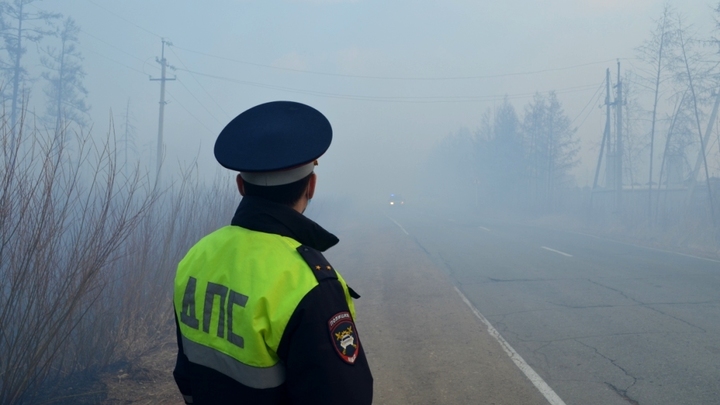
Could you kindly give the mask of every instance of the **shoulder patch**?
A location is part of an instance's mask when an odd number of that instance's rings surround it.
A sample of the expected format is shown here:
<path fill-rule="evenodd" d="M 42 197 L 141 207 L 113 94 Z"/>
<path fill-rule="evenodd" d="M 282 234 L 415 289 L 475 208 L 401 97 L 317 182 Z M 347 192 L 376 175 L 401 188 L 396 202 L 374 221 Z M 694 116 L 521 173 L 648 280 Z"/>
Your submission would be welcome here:
<path fill-rule="evenodd" d="M 349 364 L 354 364 L 358 356 L 360 344 L 352 317 L 349 312 L 345 311 L 336 314 L 331 317 L 328 322 L 328 326 L 331 340 L 336 351 L 342 360 Z"/>
<path fill-rule="evenodd" d="M 337 275 L 334 269 L 319 251 L 308 246 L 302 245 L 296 249 L 303 258 L 311 269 L 319 282 L 329 279 L 338 279 Z"/>

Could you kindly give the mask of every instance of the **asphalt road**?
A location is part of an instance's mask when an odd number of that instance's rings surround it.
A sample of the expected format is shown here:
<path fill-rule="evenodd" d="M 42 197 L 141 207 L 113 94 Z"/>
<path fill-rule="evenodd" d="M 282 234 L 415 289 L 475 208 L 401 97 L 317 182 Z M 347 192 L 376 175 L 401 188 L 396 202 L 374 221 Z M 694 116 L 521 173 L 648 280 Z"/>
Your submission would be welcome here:
<path fill-rule="evenodd" d="M 720 262 L 625 244 L 585 235 L 514 224 L 454 218 L 449 215 L 434 215 L 407 207 L 400 210 L 379 211 L 378 215 L 397 228 L 393 241 L 399 245 L 411 241 L 437 266 L 447 272 L 447 282 L 454 284 L 542 379 L 568 404 L 669 404 L 720 404 Z"/>
<path fill-rule="evenodd" d="M 326 257 L 362 297 L 354 302 L 357 312 L 356 324 L 361 344 L 367 355 L 374 378 L 374 404 L 384 405 L 391 404 L 406 405 L 471 404 L 546 405 L 547 401 L 513 362 L 498 342 L 463 301 L 445 271 L 406 233 L 381 212 L 376 211 L 360 215 L 354 210 L 337 218 L 328 218 L 330 210 L 316 204 L 313 208 L 324 213 L 318 222 L 340 236 L 340 243 L 325 253 Z"/>

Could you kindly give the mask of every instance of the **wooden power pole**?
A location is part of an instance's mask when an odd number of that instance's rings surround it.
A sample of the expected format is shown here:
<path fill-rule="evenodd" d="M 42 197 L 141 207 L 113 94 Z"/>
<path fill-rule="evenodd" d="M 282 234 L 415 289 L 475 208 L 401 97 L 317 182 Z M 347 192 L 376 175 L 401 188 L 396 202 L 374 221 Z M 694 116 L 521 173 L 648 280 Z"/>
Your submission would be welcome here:
<path fill-rule="evenodd" d="M 156 170 L 156 183 L 159 184 L 160 180 L 163 146 L 163 134 L 164 112 L 164 108 L 166 103 L 165 98 L 165 82 L 167 81 L 176 80 L 176 78 L 166 78 L 166 70 L 169 66 L 164 56 L 164 51 L 165 45 L 171 46 L 171 43 L 162 38 L 162 47 L 161 58 L 156 60 L 161 66 L 161 78 L 157 79 L 150 78 L 151 81 L 160 81 L 161 87 L 160 93 L 159 112 L 158 134 L 157 145 Z"/>
<path fill-rule="evenodd" d="M 598 185 L 599 174 L 606 143 L 609 151 L 610 147 L 610 135 L 611 115 L 610 108 L 611 104 L 610 97 L 610 70 L 606 69 L 606 96 L 605 100 L 606 112 L 606 121 L 599 155 L 596 168 L 592 190 L 594 192 Z M 610 164 L 609 160 L 606 164 Z M 592 192 L 591 194 L 591 202 L 592 200 Z"/>
<path fill-rule="evenodd" d="M 619 59 L 617 63 L 618 67 L 617 98 L 615 102 L 616 112 L 616 142 L 615 165 L 615 174 L 616 198 L 616 205 L 619 212 L 622 206 L 623 175 L 622 177 L 623 167 L 622 161 L 623 159 L 622 126 L 623 122 L 622 117 L 623 100 L 622 84 Z"/>

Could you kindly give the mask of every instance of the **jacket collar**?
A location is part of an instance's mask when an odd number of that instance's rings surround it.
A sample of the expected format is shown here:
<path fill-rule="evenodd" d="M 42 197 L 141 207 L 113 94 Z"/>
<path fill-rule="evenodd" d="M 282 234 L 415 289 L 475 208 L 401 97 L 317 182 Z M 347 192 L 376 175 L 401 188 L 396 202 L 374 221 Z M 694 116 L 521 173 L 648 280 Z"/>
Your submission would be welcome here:
<path fill-rule="evenodd" d="M 322 252 L 338 243 L 339 239 L 316 223 L 290 207 L 258 197 L 243 197 L 230 224 L 259 232 L 276 234 L 288 237 Z"/>

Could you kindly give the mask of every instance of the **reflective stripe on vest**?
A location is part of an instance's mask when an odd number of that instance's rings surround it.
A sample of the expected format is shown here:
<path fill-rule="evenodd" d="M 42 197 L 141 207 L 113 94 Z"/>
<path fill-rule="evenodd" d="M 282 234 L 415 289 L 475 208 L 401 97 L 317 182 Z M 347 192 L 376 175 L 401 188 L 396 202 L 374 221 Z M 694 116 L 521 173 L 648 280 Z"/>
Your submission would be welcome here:
<path fill-rule="evenodd" d="M 208 235 L 193 246 L 178 266 L 174 289 L 174 305 L 177 315 L 185 353 L 191 362 L 212 368 L 247 386 L 255 388 L 270 388 L 280 386 L 284 381 L 284 369 L 277 355 L 277 349 L 287 324 L 295 309 L 305 295 L 317 285 L 318 281 L 296 249 L 301 244 L 291 238 L 250 230 L 235 226 L 226 226 Z M 338 275 L 353 315 L 354 311 L 344 280 Z"/>
<path fill-rule="evenodd" d="M 285 380 L 285 368 L 280 362 L 273 366 L 265 368 L 260 368 L 249 366 L 240 362 L 232 357 L 203 345 L 192 341 L 183 336 L 182 338 L 184 351 L 189 359 L 196 359 L 192 362 L 214 369 L 249 387 L 261 389 L 276 387 L 282 384 Z"/>

